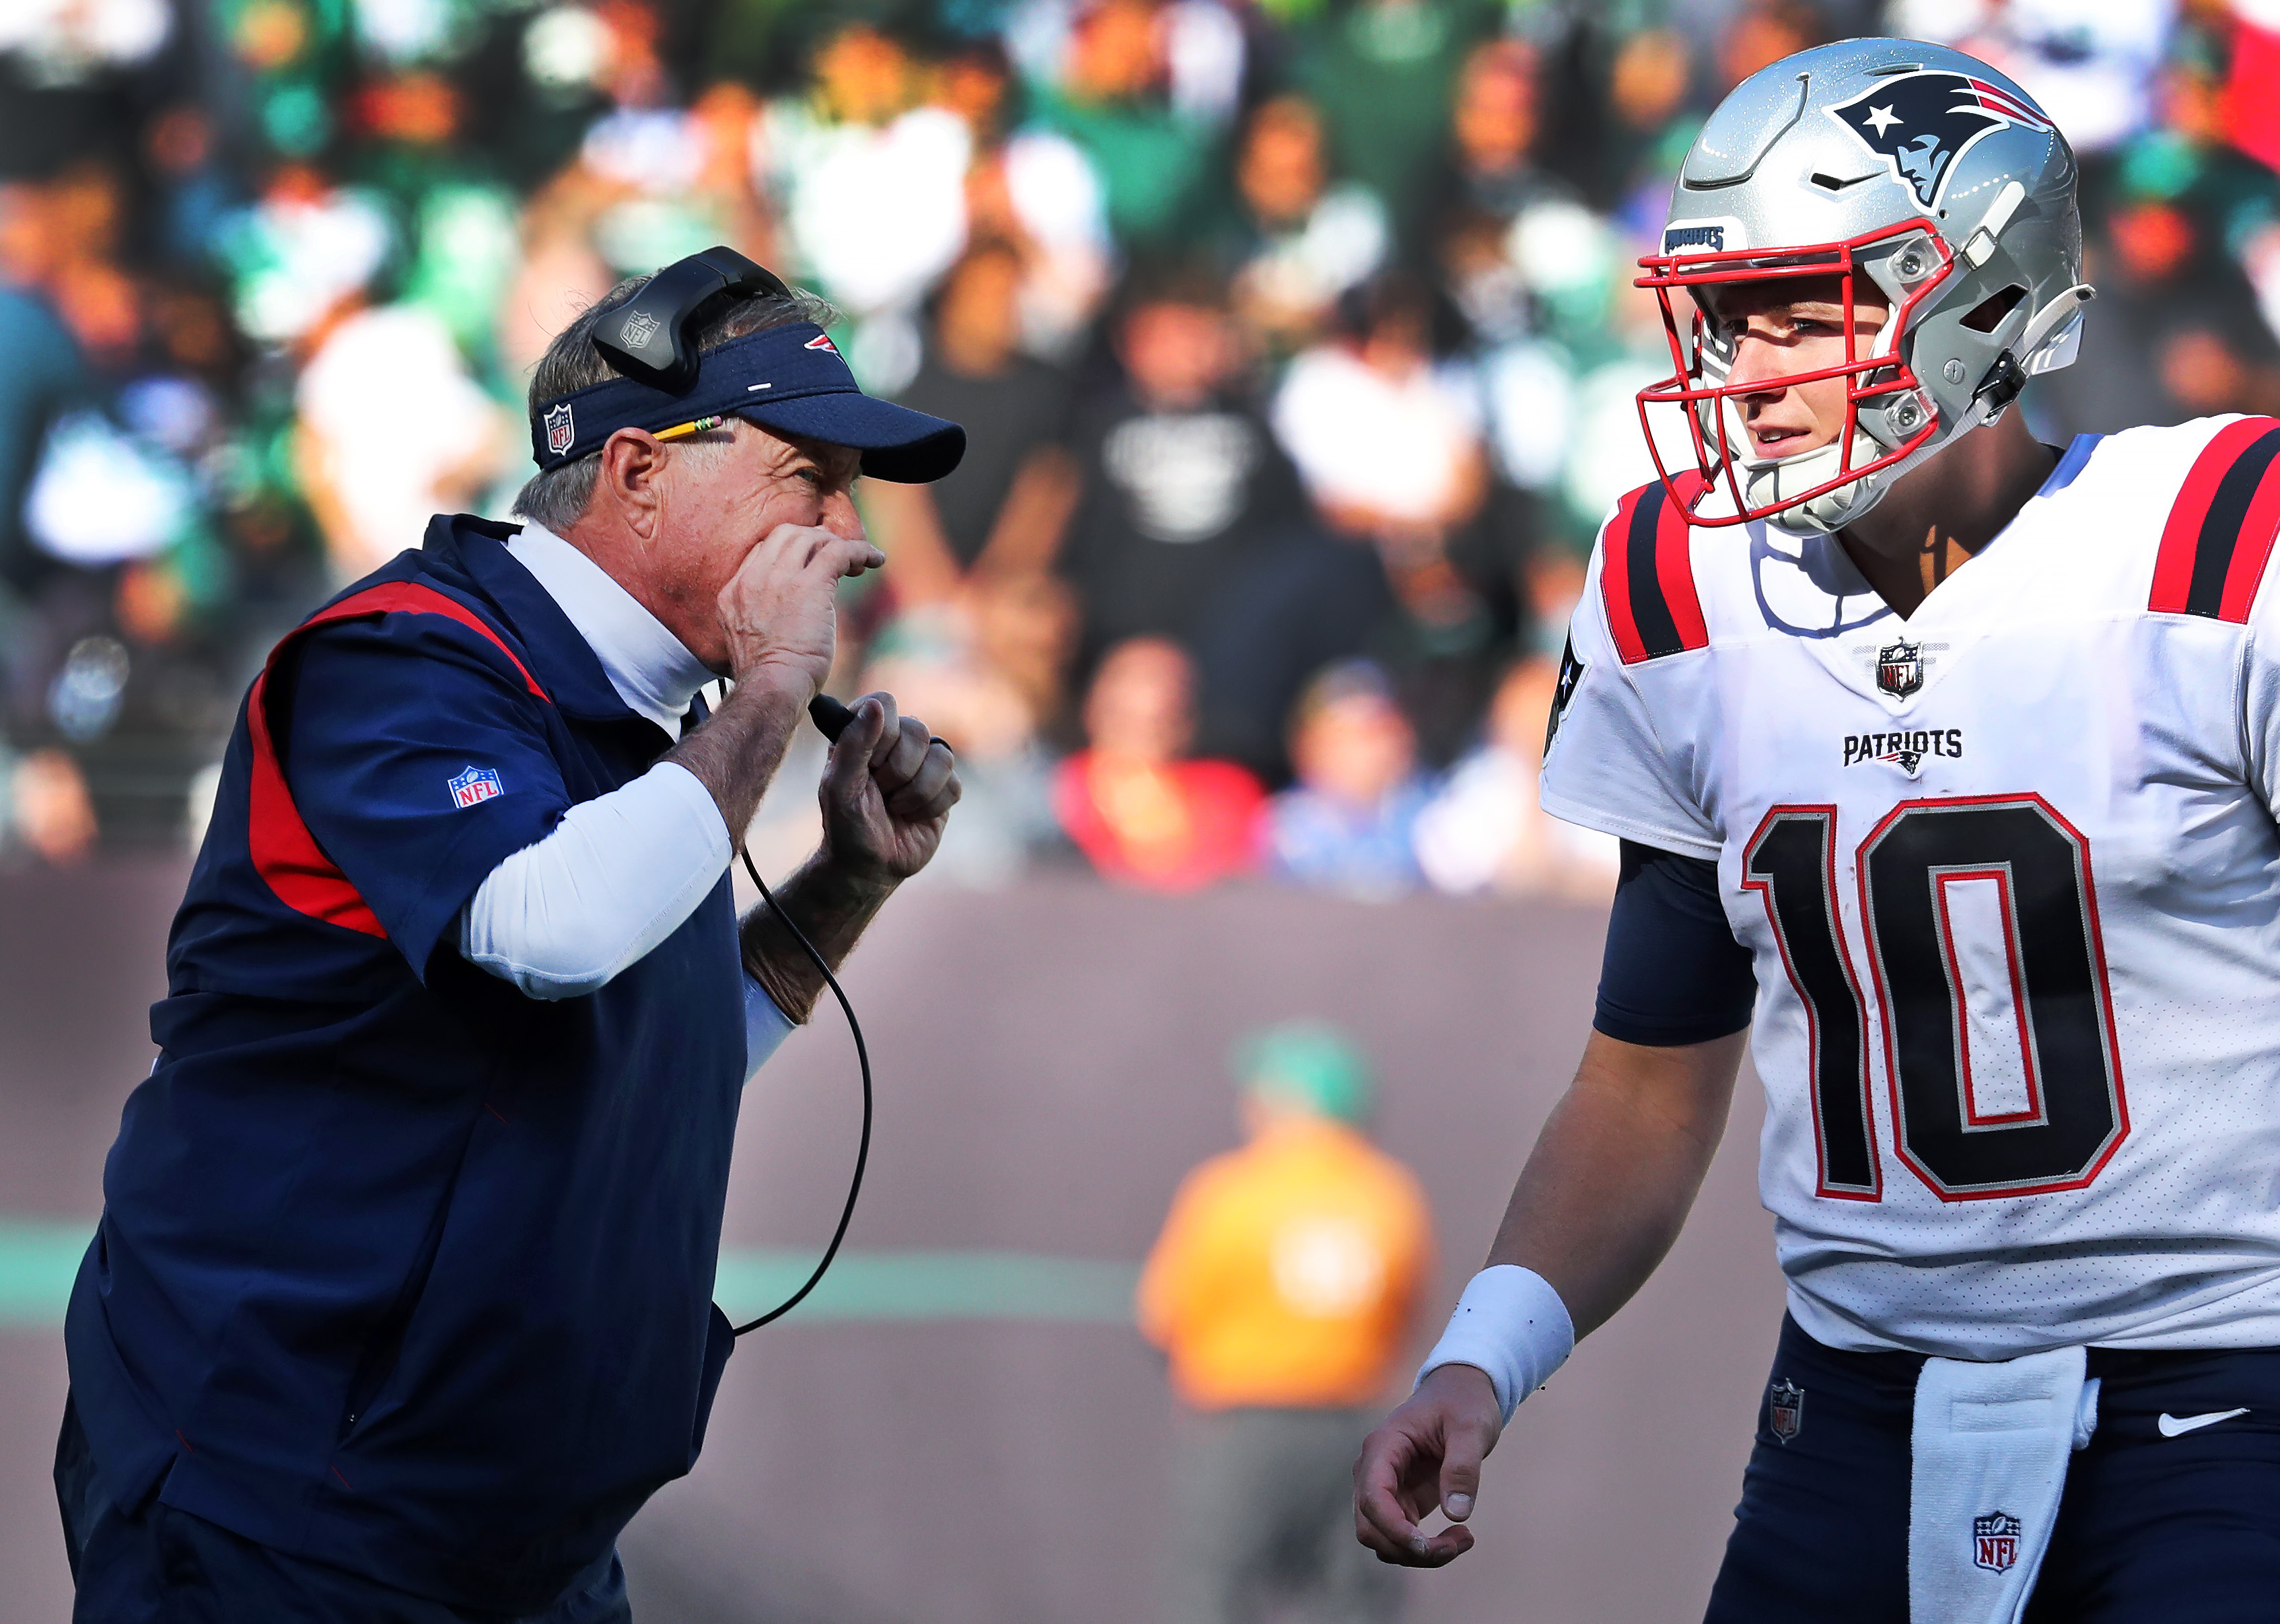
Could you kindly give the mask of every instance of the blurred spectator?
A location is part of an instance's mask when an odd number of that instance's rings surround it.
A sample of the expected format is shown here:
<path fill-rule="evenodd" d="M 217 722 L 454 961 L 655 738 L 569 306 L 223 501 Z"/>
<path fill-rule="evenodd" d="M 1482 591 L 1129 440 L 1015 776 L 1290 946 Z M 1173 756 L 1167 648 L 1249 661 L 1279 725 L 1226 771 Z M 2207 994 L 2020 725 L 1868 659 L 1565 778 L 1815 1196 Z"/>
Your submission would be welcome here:
<path fill-rule="evenodd" d="M 1031 86 L 1035 115 L 1044 127 L 1067 137 L 1084 152 L 1104 181 L 1107 218 L 1117 237 L 1130 249 L 1160 250 L 1194 230 L 1194 208 L 1207 189 L 1220 135 L 1208 102 L 1182 104 L 1173 97 L 1175 27 L 1189 6 L 1165 6 L 1153 0 L 1094 0 L 1078 9 L 1046 77 Z"/>
<path fill-rule="evenodd" d="M 2088 7 L 2074 0 L 2007 0 L 2000 5 L 1958 4 L 1956 0 L 1901 0 L 1892 7 L 1891 25 L 1898 33 L 1949 42 L 1984 59 L 2018 81 L 2053 119 L 2080 157 L 2096 157 L 2145 128 L 2154 115 L 2155 82 L 2175 21 L 2176 0 L 2102 0 Z"/>
<path fill-rule="evenodd" d="M 1544 894 L 1583 900 L 1598 900 L 1611 894 L 1619 865 L 1619 843 L 1612 837 L 1553 819 L 1541 809 L 1538 778 L 1557 679 L 1557 662 L 1539 655 L 1517 660 L 1501 681 L 1489 713 L 1487 739 L 1458 764 L 1418 818 L 1415 837 L 1419 865 L 1436 889 L 1454 893 Z"/>
<path fill-rule="evenodd" d="M 1429 292 L 1410 276 L 1390 276 L 1353 292 L 1344 302 L 1339 338 L 1307 351 L 1293 362 L 1273 404 L 1275 435 L 1297 466 L 1318 509 L 1335 527 L 1351 534 L 1439 534 L 1469 518 L 1482 498 L 1484 479 L 1476 399 L 1457 378 L 1436 366 L 1430 346 L 1431 303 Z"/>
<path fill-rule="evenodd" d="M 1383 672 L 1365 661 L 1331 666 L 1314 680 L 1299 701 L 1291 731 L 1290 756 L 1298 782 L 1275 797 L 1270 807 L 1270 851 L 1273 868 L 1286 880 L 1365 899 L 1384 899 L 1415 888 L 1422 880 L 1414 850 L 1415 825 L 1429 792 L 1416 772 L 1416 733 L 1398 704 Z"/>
<path fill-rule="evenodd" d="M 1257 781 L 1241 767 L 1226 762 L 1186 758 L 1195 727 L 1192 670 L 1187 654 L 1169 640 L 1143 637 L 1123 643 L 1103 659 L 1083 712 L 1089 748 L 1063 761 L 1055 776 L 1054 804 L 1063 829 L 1102 875 L 1160 891 L 1185 891 L 1254 869 L 1259 860 L 1265 796 Z"/>
<path fill-rule="evenodd" d="M 877 391 L 894 393 L 908 381 L 918 362 L 917 338 L 908 316 L 936 277 L 954 261 L 967 241 L 965 181 L 974 150 L 973 131 L 955 110 L 923 102 L 928 75 L 899 42 L 867 23 L 856 23 L 833 35 L 815 58 L 813 96 L 773 103 L 761 132 L 766 173 L 784 204 L 784 219 L 799 267 L 860 323 L 878 323 L 875 334 L 859 328 L 848 350 L 851 363 Z"/>
<path fill-rule="evenodd" d="M 988 579 L 960 598 L 902 613 L 873 639 L 859 689 L 891 691 L 904 708 L 924 715 L 958 752 L 964 789 L 957 834 L 945 832 L 935 881 L 985 887 L 1003 884 L 1018 875 L 1038 849 L 1053 843 L 1055 828 L 1043 731 L 1055 718 L 1075 629 L 1075 613 L 1065 589 L 1048 577 L 1032 573 Z"/>
<path fill-rule="evenodd" d="M 0 369 L 0 590 L 29 589 L 46 569 L 21 527 L 25 503 L 49 429 L 72 404 L 78 404 L 89 383 L 79 350 L 69 331 L 45 298 L 21 287 L 0 283 L 0 350 L 8 359 Z M 0 189 L 0 276 L 12 281 L 17 258 L 10 248 L 20 224 L 14 212 L 19 198 L 12 189 Z"/>
<path fill-rule="evenodd" d="M 1494 27 L 1502 8 L 1485 0 L 1352 0 L 1349 5 L 1324 7 L 1304 33 L 1298 76 L 1326 118 L 1337 170 L 1368 185 L 1386 206 L 1402 239 L 1411 240 L 1421 207 L 1430 200 L 1429 176 L 1446 143 L 1451 87 L 1471 45 Z"/>
<path fill-rule="evenodd" d="M 465 510 L 482 490 L 495 469 L 507 430 L 504 415 L 473 380 L 446 327 L 433 312 L 417 306 L 403 304 L 357 312 L 332 326 L 299 381 L 301 473 L 312 504 L 324 526 L 336 581 L 345 585 L 406 549 L 418 547 L 432 514 Z"/>
<path fill-rule="evenodd" d="M 1316 335 L 1338 296 L 1380 267 L 1390 246 L 1385 208 L 1367 188 L 1353 182 L 1329 183 L 1321 120 L 1310 104 L 1297 96 L 1270 99 L 1252 112 L 1245 127 L 1234 168 L 1239 216 L 1223 256 L 1233 269 L 1234 309 L 1276 350 L 1286 353 Z"/>
<path fill-rule="evenodd" d="M 1294 360 L 1274 402 L 1271 417 L 1277 437 L 1297 466 L 1318 512 L 1334 529 L 1375 543 L 1398 600 L 1415 622 L 1447 629 L 1479 614 L 1479 598 L 1452 560 L 1452 533 L 1475 515 L 1488 490 L 1477 396 L 1467 379 L 1436 365 L 1430 347 L 1431 301 L 1429 290 L 1413 278 L 1399 274 L 1379 279 L 1343 299 L 1341 338 L 1309 350 Z"/>
<path fill-rule="evenodd" d="M 4 803 L 0 803 L 0 852 L 12 843 L 51 866 L 66 866 L 83 860 L 93 850 L 98 833 L 96 813 L 84 776 L 73 757 L 58 748 L 42 749 L 11 762 L 4 747 L 0 749 L 0 791 L 4 791 Z"/>
<path fill-rule="evenodd" d="M 1413 1175 L 1363 1136 L 1371 1089 L 1361 1058 L 1332 1028 L 1295 1021 L 1257 1034 L 1237 1056 L 1247 1144 L 1198 1166 L 1182 1183 L 1144 1269 L 1137 1299 L 1141 1332 L 1168 1356 L 1173 1388 L 1185 1411 L 1176 1439 L 1178 1580 L 1171 1617 L 1183 1624 L 1223 1624 L 1264 1618 L 1278 1603 L 1302 1602 L 1309 1617 L 1388 1621 L 1399 1612 L 1399 1579 L 1353 1541 L 1351 1462 L 1388 1390 L 1404 1373 L 1433 1249 L 1429 1210 Z"/>
<path fill-rule="evenodd" d="M 1067 427 L 1067 384 L 1057 370 L 1020 352 L 1022 258 L 1013 245 L 995 240 L 975 243 L 947 275 L 937 300 L 932 339 L 917 375 L 900 397 L 904 404 L 967 426 L 967 452 L 958 469 L 936 487 L 873 481 L 865 492 L 876 537 L 895 565 L 889 580 L 898 603 L 913 605 L 946 601 L 976 573 L 1005 575 L 1042 572 L 1052 564 L 1076 496 L 1076 473 L 1061 443 Z"/>
<path fill-rule="evenodd" d="M 1504 224 L 1548 191 L 1566 190 L 1536 166 L 1533 157 L 1540 126 L 1537 52 L 1521 41 L 1506 39 L 1483 43 L 1471 53 L 1458 81 L 1451 119 L 1452 144 L 1450 172 L 1443 182 L 1443 212 L 1464 210 Z"/>
<path fill-rule="evenodd" d="M 1128 637 L 1147 634 L 1188 639 L 1236 565 L 1302 511 L 1296 481 L 1258 409 L 1237 383 L 1238 341 L 1215 288 L 1199 275 L 1172 273 L 1138 286 L 1118 320 L 1115 350 L 1122 366 L 1122 380 L 1080 413 L 1072 440 L 1084 487 L 1062 567 L 1082 604 L 1086 658 Z"/>

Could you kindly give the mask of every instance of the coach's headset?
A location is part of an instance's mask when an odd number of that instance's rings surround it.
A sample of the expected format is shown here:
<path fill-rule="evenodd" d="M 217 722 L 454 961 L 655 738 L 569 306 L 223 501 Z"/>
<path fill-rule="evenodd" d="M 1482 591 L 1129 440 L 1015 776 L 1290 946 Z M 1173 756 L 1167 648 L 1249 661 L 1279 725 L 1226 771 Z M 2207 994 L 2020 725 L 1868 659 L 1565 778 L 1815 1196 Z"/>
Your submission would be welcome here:
<path fill-rule="evenodd" d="M 728 247 L 715 246 L 661 269 L 629 300 L 595 322 L 591 342 L 605 361 L 620 375 L 673 396 L 686 395 L 697 385 L 701 366 L 697 341 L 705 321 L 728 304 L 751 297 L 771 296 L 790 300 L 793 293 L 781 277 Z M 842 1007 L 852 1035 L 861 1075 L 862 1118 L 853 1174 L 836 1228 L 818 1265 L 797 1291 L 766 1313 L 733 1329 L 737 1337 L 782 1317 L 811 1294 L 832 1265 L 848 1230 L 863 1181 L 873 1128 L 874 1089 L 867 1044 L 852 1005 L 820 952 L 774 898 L 740 838 L 736 848 L 759 895 L 809 958 Z M 818 693 L 808 704 L 810 718 L 827 739 L 835 743 L 852 720 L 852 711 L 827 694 Z M 534 414 L 534 438 L 543 447 L 551 413 L 544 409 Z"/>

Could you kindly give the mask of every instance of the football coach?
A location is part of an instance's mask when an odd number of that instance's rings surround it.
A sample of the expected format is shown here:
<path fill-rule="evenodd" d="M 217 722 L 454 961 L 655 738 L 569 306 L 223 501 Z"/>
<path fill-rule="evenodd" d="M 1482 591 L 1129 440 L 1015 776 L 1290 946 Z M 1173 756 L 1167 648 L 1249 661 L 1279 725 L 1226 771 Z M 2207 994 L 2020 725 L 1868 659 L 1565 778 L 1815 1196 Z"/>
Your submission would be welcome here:
<path fill-rule="evenodd" d="M 734 1338 L 711 1295 L 741 1089 L 818 995 L 820 978 L 774 913 L 735 916 L 727 868 L 794 730 L 832 666 L 836 582 L 882 564 L 851 505 L 854 479 L 935 480 L 963 455 L 962 428 L 863 396 L 818 319 L 828 312 L 739 256 L 718 249 L 620 287 L 553 342 L 529 392 L 538 473 L 519 496 L 520 527 L 453 516 L 286 637 L 253 685 L 230 740 L 212 821 L 171 934 L 154 1071 L 129 1098 L 104 1174 L 105 1213 L 74 1286 L 65 1324 L 71 1384 L 55 1471 L 82 1621 L 297 1624 L 581 1624 L 630 1618 L 614 1540 L 651 1492 L 691 1467 Z M 842 958 L 890 892 L 931 857 L 959 789 L 949 749 L 874 694 L 836 739 L 820 790 L 825 838 L 779 901 L 828 960 Z M 724 674 L 736 687 L 709 714 L 697 690 Z"/>

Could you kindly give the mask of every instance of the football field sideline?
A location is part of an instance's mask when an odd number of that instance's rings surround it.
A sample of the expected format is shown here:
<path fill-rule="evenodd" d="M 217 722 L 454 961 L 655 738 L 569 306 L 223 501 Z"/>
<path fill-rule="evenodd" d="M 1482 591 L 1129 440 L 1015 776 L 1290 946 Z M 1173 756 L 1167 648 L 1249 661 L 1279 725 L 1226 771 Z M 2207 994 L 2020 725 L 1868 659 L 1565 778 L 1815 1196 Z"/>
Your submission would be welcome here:
<path fill-rule="evenodd" d="M 812 1323 L 905 1322 L 965 1320 L 1111 1324 L 1129 1322 L 1136 1264 L 997 1251 L 843 1251 L 813 1293 L 785 1318 Z M 0 1216 L 0 1328 L 24 1329 L 60 1327 L 73 1281 L 94 1225 Z M 797 1289 L 815 1265 L 815 1256 L 795 1248 L 724 1248 L 716 1277 L 715 1297 L 733 1320 L 761 1312 Z"/>

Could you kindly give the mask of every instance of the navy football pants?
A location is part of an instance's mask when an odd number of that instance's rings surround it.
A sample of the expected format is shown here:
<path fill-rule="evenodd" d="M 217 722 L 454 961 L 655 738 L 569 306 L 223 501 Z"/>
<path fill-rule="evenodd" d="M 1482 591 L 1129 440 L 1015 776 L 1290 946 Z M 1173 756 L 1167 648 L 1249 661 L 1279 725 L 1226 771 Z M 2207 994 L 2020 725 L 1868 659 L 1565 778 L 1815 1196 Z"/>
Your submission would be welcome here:
<path fill-rule="evenodd" d="M 73 1624 L 632 1624 L 622 1570 L 614 1555 L 543 1613 L 515 1616 L 460 1610 L 329 1566 L 288 1556 L 154 1500 L 130 1516 L 120 1512 L 97 1489 L 83 1430 L 68 1400 L 54 1469 L 68 1556 L 77 1589 Z"/>
<path fill-rule="evenodd" d="M 2026 1619 L 2037 1624 L 2268 1624 L 2280 1618 L 2280 1350 L 2131 1353 L 2091 1349 L 2088 1374 L 2101 1380 L 2097 1430 L 2089 1447 L 2072 1457 L 2057 1526 Z M 1908 1624 L 1906 1566 L 1913 1397 L 1920 1356 L 1841 1352 L 1817 1343 L 1785 1316 L 1770 1383 L 1791 1382 L 1804 1391 L 1796 1433 L 1785 1444 L 1774 1435 L 1765 1397 L 1734 1530 L 1710 1600 L 1706 1624 Z M 2249 1413 L 2165 1438 L 2159 1417 L 2192 1418 L 2246 1406 Z"/>

